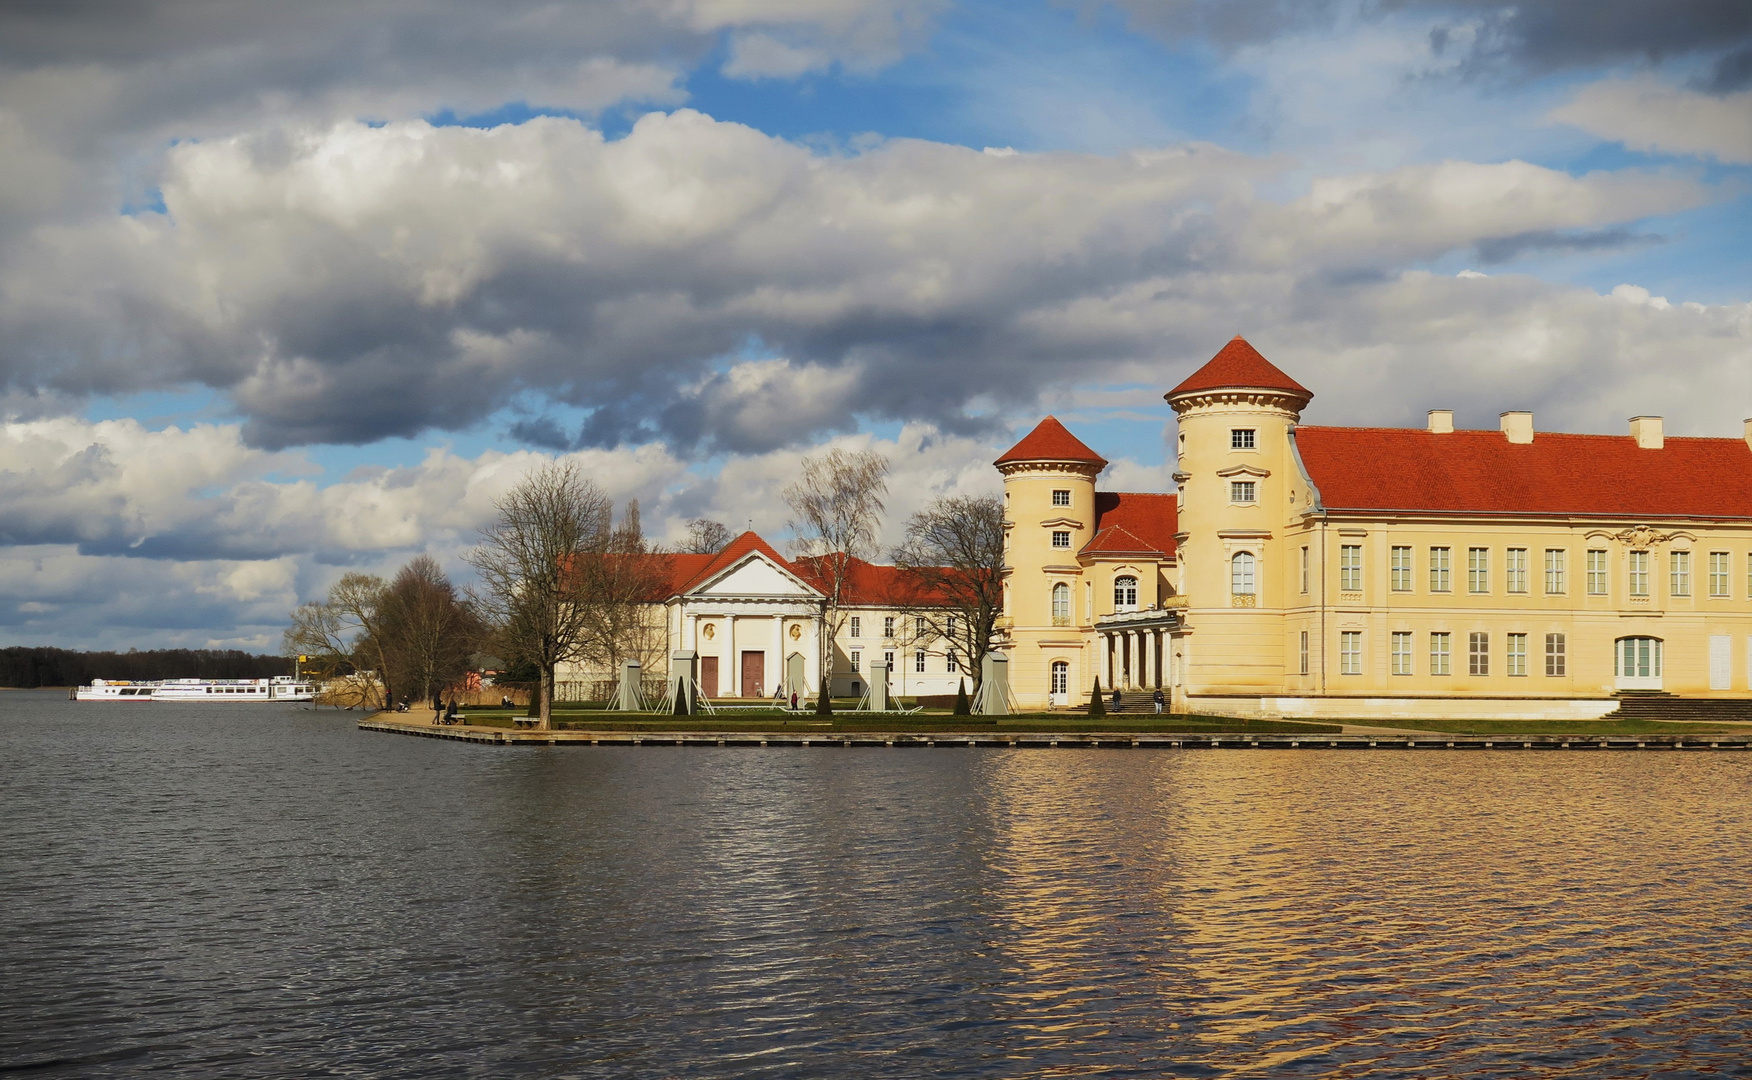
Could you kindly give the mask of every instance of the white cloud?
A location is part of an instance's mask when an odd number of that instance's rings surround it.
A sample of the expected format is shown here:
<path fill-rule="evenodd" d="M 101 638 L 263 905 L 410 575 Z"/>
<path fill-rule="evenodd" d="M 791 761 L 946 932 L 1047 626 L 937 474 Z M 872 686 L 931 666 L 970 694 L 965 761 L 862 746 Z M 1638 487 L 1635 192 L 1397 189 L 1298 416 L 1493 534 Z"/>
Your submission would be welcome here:
<path fill-rule="evenodd" d="M 1570 102 L 1550 112 L 1550 119 L 1575 126 L 1638 151 L 1709 157 L 1726 163 L 1752 164 L 1752 89 L 1716 96 L 1688 90 L 1647 77 L 1602 80 L 1582 88 Z"/>

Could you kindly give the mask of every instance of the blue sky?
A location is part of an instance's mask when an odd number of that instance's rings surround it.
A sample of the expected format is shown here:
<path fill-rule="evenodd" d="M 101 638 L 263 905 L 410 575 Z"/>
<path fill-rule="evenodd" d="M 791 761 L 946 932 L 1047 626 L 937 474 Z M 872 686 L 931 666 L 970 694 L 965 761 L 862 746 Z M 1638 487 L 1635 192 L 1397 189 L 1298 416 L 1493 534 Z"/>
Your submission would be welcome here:
<path fill-rule="evenodd" d="M 784 531 L 777 493 L 804 454 L 831 441 L 879 447 L 896 462 L 891 530 L 930 495 L 991 487 L 990 457 L 1049 411 L 1114 462 L 1113 486 L 1165 487 L 1165 391 L 1238 331 L 1317 392 L 1309 422 L 1407 424 L 1438 405 L 1481 427 L 1506 408 L 1533 408 L 1547 428 L 1616 432 L 1630 411 L 1664 410 L 1671 431 L 1728 435 L 1751 409 L 1752 19 L 1720 5 L 1401 3 L 995 3 L 940 0 L 507 6 L 489 13 L 458 1 L 190 9 L 186 0 L 151 0 L 122 17 L 0 14 L 0 230 L 0 364 L 7 377 L 0 505 L 14 523 L 0 548 L 0 635 L 15 643 L 275 646 L 285 611 L 350 566 L 386 570 L 425 550 L 455 570 L 498 491 L 542 457 L 578 454 L 617 500 L 640 498 L 648 528 L 677 536 L 694 515 Z"/>

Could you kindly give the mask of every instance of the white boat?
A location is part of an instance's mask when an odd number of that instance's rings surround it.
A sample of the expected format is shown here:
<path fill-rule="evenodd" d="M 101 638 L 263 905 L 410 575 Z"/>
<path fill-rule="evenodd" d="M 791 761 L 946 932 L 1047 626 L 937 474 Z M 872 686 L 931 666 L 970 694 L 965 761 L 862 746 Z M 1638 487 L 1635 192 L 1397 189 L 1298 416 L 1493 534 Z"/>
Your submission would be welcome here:
<path fill-rule="evenodd" d="M 266 679 L 215 680 L 195 679 L 178 679 L 153 682 L 138 682 L 95 680 L 91 685 L 77 688 L 74 699 L 84 701 L 226 702 L 308 702 L 314 700 L 317 688 L 314 683 L 287 676 Z"/>

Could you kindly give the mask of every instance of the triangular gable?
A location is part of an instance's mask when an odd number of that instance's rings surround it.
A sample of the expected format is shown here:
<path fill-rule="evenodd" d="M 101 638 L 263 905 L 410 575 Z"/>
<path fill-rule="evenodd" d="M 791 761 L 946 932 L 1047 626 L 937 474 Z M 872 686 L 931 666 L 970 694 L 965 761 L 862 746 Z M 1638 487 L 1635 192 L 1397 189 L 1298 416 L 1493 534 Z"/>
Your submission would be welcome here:
<path fill-rule="evenodd" d="M 820 593 L 793 572 L 782 558 L 761 538 L 750 530 L 736 538 L 698 574 L 678 591 L 682 595 L 706 595 L 719 596 L 736 595 L 821 597 Z"/>

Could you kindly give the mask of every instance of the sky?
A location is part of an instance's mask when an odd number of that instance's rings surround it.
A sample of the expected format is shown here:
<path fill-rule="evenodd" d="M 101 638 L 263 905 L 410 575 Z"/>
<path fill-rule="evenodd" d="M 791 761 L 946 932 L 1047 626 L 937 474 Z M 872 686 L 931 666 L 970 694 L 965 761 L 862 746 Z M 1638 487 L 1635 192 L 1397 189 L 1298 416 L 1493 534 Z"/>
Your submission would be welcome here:
<path fill-rule="evenodd" d="M 1478 0 L 540 0 L 307 0 L 289 5 L 202 0 L 18 0 L 0 10 L 0 645 L 278 649 L 288 612 L 352 570 L 386 574 L 428 552 L 456 575 L 497 499 L 541 460 L 575 458 L 617 503 L 638 498 L 647 533 L 673 541 L 700 515 L 785 540 L 782 491 L 804 455 L 831 445 L 878 448 L 893 461 L 886 537 L 934 496 L 997 491 L 992 459 L 1049 412 L 1113 462 L 1101 483 L 1115 490 L 1169 490 L 1167 390 L 1239 333 L 1315 393 L 1304 423 L 1416 426 L 1429 408 L 1452 408 L 1461 427 L 1495 427 L 1497 412 L 1531 408 L 1541 430 L 1620 433 L 1631 414 L 1664 414 L 1670 435 L 1739 436 L 1752 408 L 1752 6 L 1738 0 L 1504 3 Z"/>

